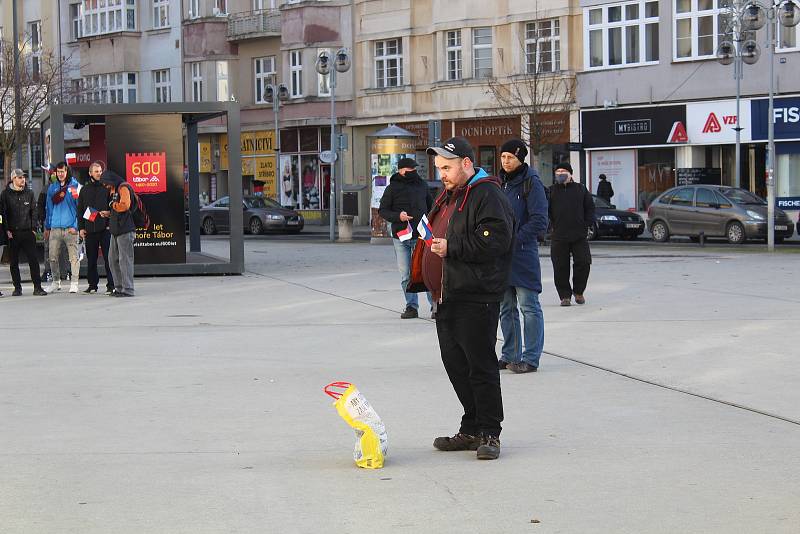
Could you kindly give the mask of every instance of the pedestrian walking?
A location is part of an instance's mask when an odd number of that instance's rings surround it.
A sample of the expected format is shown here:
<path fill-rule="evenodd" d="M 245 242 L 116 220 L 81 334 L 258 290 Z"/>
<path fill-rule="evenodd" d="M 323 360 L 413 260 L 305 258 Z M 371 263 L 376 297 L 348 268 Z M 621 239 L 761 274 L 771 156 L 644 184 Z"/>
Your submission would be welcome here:
<path fill-rule="evenodd" d="M 11 180 L 7 187 L 0 194 L 0 220 L 4 237 L 8 238 L 10 271 L 14 288 L 12 296 L 22 296 L 22 284 L 19 266 L 19 252 L 23 251 L 28 260 L 30 275 L 34 290 L 33 294 L 39 296 L 48 294 L 42 289 L 39 265 L 36 249 L 36 204 L 33 192 L 26 185 L 26 177 L 22 169 L 14 169 L 11 173 Z"/>
<path fill-rule="evenodd" d="M 458 432 L 453 437 L 437 437 L 433 444 L 436 449 L 447 451 L 476 450 L 478 459 L 492 460 L 499 457 L 503 408 L 500 379 L 495 348 L 500 304 L 508 284 L 511 259 L 514 225 L 513 212 L 497 178 L 488 176 L 483 169 L 475 167 L 474 151 L 465 138 L 456 137 L 448 140 L 440 147 L 429 147 L 427 153 L 434 156 L 445 189 L 438 198 L 428 217 L 430 222 L 419 245 L 421 253 L 415 254 L 421 264 L 413 273 L 420 272 L 424 286 L 431 291 L 436 309 L 436 327 L 443 364 L 464 412 Z"/>
<path fill-rule="evenodd" d="M 391 224 L 391 231 L 397 265 L 401 278 L 401 286 L 405 299 L 405 308 L 401 315 L 401 319 L 418 318 L 418 294 L 406 290 L 409 281 L 412 253 L 419 234 L 416 227 L 422 216 L 432 209 L 433 200 L 427 185 L 416 171 L 418 164 L 414 159 L 405 157 L 397 162 L 398 171 L 391 176 L 389 185 L 385 190 L 380 202 L 379 215 Z M 431 305 L 431 295 L 427 292 L 428 301 Z"/>
<path fill-rule="evenodd" d="M 539 298 L 542 289 L 541 272 L 538 250 L 538 236 L 546 232 L 548 224 L 548 203 L 543 185 L 536 170 L 524 162 L 528 152 L 524 142 L 513 138 L 502 145 L 500 159 L 502 168 L 500 175 L 504 192 L 512 207 L 517 223 L 509 283 L 500 306 L 500 324 L 504 339 L 499 364 L 500 369 L 507 368 L 516 373 L 537 372 L 544 344 L 544 320 Z M 522 316 L 522 325 L 520 321 L 520 312 Z"/>
<path fill-rule="evenodd" d="M 71 275 L 69 293 L 77 293 L 80 263 L 78 253 L 78 241 L 77 202 L 80 190 L 80 185 L 74 178 L 69 176 L 69 169 L 66 162 L 61 162 L 56 165 L 56 181 L 50 185 L 47 192 L 46 203 L 45 239 L 49 241 L 50 266 L 52 274 L 52 281 L 46 289 L 49 293 L 61 289 L 61 279 L 59 255 L 62 244 L 66 246 L 70 263 Z"/>
<path fill-rule="evenodd" d="M 78 224 L 80 237 L 84 240 L 87 260 L 87 276 L 88 286 L 84 292 L 88 294 L 98 292 L 99 282 L 99 275 L 97 267 L 99 251 L 102 251 L 106 277 L 106 294 L 111 295 L 114 290 L 114 284 L 113 277 L 109 263 L 109 254 L 111 235 L 108 228 L 111 213 L 109 206 L 111 195 L 109 191 L 101 182 L 101 176 L 105 165 L 99 161 L 94 161 L 89 168 L 90 181 L 80 190 L 78 202 Z"/>
<path fill-rule="evenodd" d="M 561 163 L 555 166 L 555 180 L 550 189 L 549 206 L 549 216 L 552 224 L 551 247 L 551 259 L 554 271 L 554 280 L 561 306 L 570 306 L 573 294 L 577 304 L 586 304 L 584 293 L 587 285 L 591 263 L 591 256 L 587 233 L 589 227 L 594 223 L 595 217 L 594 203 L 590 192 L 581 184 L 573 181 L 572 168 L 569 163 Z M 572 286 L 570 284 L 570 257 L 573 262 Z"/>
<path fill-rule="evenodd" d="M 109 229 L 111 235 L 109 255 L 109 264 L 116 290 L 110 295 L 118 297 L 134 297 L 134 246 L 136 226 L 133 217 L 133 212 L 136 208 L 136 198 L 132 187 L 114 172 L 107 169 L 101 174 L 101 181 L 111 195 L 110 206 Z"/>
<path fill-rule="evenodd" d="M 607 181 L 607 178 L 605 174 L 599 174 L 599 181 L 597 189 L 597 196 L 605 200 L 610 203 L 611 199 L 614 195 L 614 191 L 611 183 Z"/>

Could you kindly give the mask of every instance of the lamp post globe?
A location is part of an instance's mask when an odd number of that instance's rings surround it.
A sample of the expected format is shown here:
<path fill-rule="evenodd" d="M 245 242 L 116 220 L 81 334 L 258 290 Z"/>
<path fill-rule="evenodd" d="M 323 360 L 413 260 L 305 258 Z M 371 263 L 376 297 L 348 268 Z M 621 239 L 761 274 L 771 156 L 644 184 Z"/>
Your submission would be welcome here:
<path fill-rule="evenodd" d="M 780 5 L 778 9 L 778 19 L 783 27 L 793 27 L 800 23 L 800 9 L 794 1 L 790 0 Z"/>

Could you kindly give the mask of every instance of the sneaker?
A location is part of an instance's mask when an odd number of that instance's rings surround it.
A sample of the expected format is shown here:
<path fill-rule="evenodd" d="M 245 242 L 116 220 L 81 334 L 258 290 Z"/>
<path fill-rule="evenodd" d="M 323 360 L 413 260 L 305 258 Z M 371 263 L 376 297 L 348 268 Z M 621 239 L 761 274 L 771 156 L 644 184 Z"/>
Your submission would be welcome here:
<path fill-rule="evenodd" d="M 15 288 L 13 292 L 12 291 L 12 296 L 21 296 L 22 294 L 22 289 L 20 288 Z"/>
<path fill-rule="evenodd" d="M 132 297 L 135 295 L 122 292 L 116 292 L 116 290 L 113 294 L 114 297 Z"/>
<path fill-rule="evenodd" d="M 581 294 L 576 294 L 575 296 L 575 300 L 576 304 L 582 305 L 585 304 L 586 301 L 583 295 Z"/>
<path fill-rule="evenodd" d="M 456 451 L 477 450 L 480 444 L 480 440 L 479 437 L 462 433 L 458 433 L 452 437 L 438 437 L 434 440 L 433 445 L 436 449 L 443 451 Z"/>
<path fill-rule="evenodd" d="M 498 458 L 500 453 L 500 442 L 498 437 L 487 435 L 480 435 L 480 444 L 477 449 L 477 459 L 482 460 L 494 460 Z"/>
<path fill-rule="evenodd" d="M 499 360 L 498 361 L 498 366 L 499 370 L 501 370 L 509 368 L 509 365 L 514 365 L 509 363 L 501 359 Z"/>
<path fill-rule="evenodd" d="M 71 282 L 70 286 L 69 293 L 73 294 L 77 294 L 79 289 L 78 282 Z"/>
<path fill-rule="evenodd" d="M 512 372 L 520 374 L 525 373 L 536 372 L 539 368 L 524 362 L 519 363 L 509 364 L 508 367 Z"/>
<path fill-rule="evenodd" d="M 43 288 L 39 287 L 40 288 L 36 288 L 33 293 L 34 296 L 47 296 L 48 294 Z"/>
<path fill-rule="evenodd" d="M 55 280 L 50 283 L 45 289 L 46 293 L 51 293 L 55 291 L 60 291 L 61 289 L 61 281 L 59 280 Z"/>
<path fill-rule="evenodd" d="M 405 310 L 401 315 L 401 319 L 407 319 L 416 318 L 418 317 L 418 313 L 417 309 L 411 306 L 407 306 Z"/>
<path fill-rule="evenodd" d="M 560 304 L 562 307 L 566 307 L 571 305 L 571 299 L 569 298 L 563 298 L 562 300 L 561 298 Z"/>
<path fill-rule="evenodd" d="M 94 287 L 88 287 L 87 289 L 83 291 L 83 292 L 87 294 L 96 293 L 98 290 L 98 288 Z"/>

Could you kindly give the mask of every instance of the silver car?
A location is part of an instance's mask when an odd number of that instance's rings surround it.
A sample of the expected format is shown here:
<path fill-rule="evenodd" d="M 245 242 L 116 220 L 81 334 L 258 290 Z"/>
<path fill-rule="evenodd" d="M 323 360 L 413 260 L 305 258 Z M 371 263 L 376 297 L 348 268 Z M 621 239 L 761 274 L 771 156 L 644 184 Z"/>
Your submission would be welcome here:
<path fill-rule="evenodd" d="M 668 190 L 655 199 L 648 209 L 648 225 L 655 241 L 664 242 L 674 235 L 687 236 L 696 241 L 702 233 L 705 237 L 724 237 L 731 243 L 738 244 L 750 239 L 767 239 L 767 203 L 757 196 L 743 189 L 726 186 L 706 185 L 678 186 Z M 775 242 L 781 242 L 792 235 L 794 231 L 792 222 L 784 211 L 775 208 Z"/>

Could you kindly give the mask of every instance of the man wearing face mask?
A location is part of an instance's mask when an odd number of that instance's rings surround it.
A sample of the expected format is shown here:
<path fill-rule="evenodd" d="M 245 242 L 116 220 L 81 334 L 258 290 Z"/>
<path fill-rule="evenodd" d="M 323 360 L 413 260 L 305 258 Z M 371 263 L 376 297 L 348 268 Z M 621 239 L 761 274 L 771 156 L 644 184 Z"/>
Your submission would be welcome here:
<path fill-rule="evenodd" d="M 418 164 L 414 159 L 405 157 L 397 162 L 398 171 L 391 176 L 390 183 L 381 198 L 379 212 L 380 216 L 391 223 L 391 230 L 398 269 L 401 275 L 401 285 L 405 298 L 405 311 L 400 315 L 402 319 L 418 318 L 418 298 L 416 293 L 410 293 L 406 291 L 410 275 L 412 253 L 418 237 L 417 225 L 422 215 L 427 213 L 432 207 L 433 201 L 427 185 L 415 170 Z M 398 233 L 406 231 L 410 223 L 412 230 L 411 236 L 401 240 Z M 431 296 L 428 292 L 428 302 L 431 303 Z"/>
<path fill-rule="evenodd" d="M 573 181 L 571 164 L 561 163 L 555 166 L 555 180 L 550 190 L 549 216 L 553 228 L 551 238 L 551 259 L 554 271 L 554 281 L 560 300 L 561 306 L 570 306 L 573 295 L 577 304 L 585 304 L 584 292 L 586 288 L 591 264 L 591 255 L 586 232 L 595 220 L 594 203 L 590 192 L 581 184 Z M 570 286 L 570 256 L 573 261 L 573 278 Z"/>

